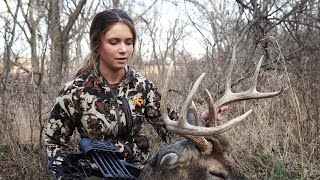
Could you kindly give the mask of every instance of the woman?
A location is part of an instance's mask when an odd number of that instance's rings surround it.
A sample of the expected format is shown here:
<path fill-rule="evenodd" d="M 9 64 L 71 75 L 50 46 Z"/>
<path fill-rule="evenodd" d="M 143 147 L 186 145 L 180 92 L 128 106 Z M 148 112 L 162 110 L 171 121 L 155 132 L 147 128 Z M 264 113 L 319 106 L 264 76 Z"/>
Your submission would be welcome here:
<path fill-rule="evenodd" d="M 112 9 L 98 13 L 93 20 L 90 29 L 90 42 L 91 54 L 77 72 L 75 77 L 72 81 L 68 82 L 60 92 L 52 111 L 47 125 L 45 139 L 48 156 L 52 157 L 58 153 L 67 150 L 67 144 L 76 127 L 82 138 L 86 137 L 111 141 L 118 149 L 122 154 L 124 160 L 142 167 L 150 155 L 148 139 L 140 131 L 142 125 L 145 119 L 152 125 L 163 140 L 168 141 L 170 137 L 165 128 L 164 123 L 160 118 L 160 95 L 153 83 L 142 76 L 136 71 L 126 66 L 132 57 L 136 40 L 136 33 L 132 19 L 124 11 L 117 9 Z M 173 111 L 170 118 L 177 117 Z"/>

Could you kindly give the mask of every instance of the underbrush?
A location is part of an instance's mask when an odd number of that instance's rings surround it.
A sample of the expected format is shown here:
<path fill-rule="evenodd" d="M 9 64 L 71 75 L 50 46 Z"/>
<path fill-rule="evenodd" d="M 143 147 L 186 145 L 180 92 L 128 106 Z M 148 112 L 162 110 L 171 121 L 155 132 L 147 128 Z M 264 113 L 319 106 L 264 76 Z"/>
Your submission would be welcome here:
<path fill-rule="evenodd" d="M 226 133 L 230 141 L 234 146 L 240 161 L 245 172 L 250 179 L 259 179 L 266 180 L 273 179 L 277 180 L 288 179 L 320 179 L 320 153 L 319 120 L 317 112 L 318 104 L 318 100 L 306 93 L 302 87 L 306 86 L 307 81 L 301 81 L 293 75 L 289 75 L 290 83 L 287 78 L 283 80 L 284 91 L 280 96 L 269 99 L 255 100 L 247 101 L 231 105 L 229 110 L 225 117 L 226 121 L 242 114 L 246 111 L 252 108 L 254 113 L 242 123 Z M 42 101 L 40 105 L 37 99 L 39 97 L 34 89 L 28 90 L 23 83 L 19 83 L 9 92 L 10 98 L 8 107 L 10 108 L 7 124 L 7 130 L 2 131 L 6 138 L 2 138 L 2 144 L 4 148 L 0 148 L 0 179 L 50 179 L 50 173 L 47 167 L 47 158 L 44 152 L 44 148 L 31 150 L 27 150 L 21 148 L 21 144 L 40 144 L 42 131 L 49 114 L 54 98 L 58 91 L 56 88 L 46 88 L 42 96 Z M 277 90 L 278 88 L 277 76 L 268 74 L 262 74 L 261 80 L 258 86 L 260 91 L 265 92 Z M 180 94 L 185 95 L 189 88 L 190 83 L 195 80 L 186 78 L 186 81 L 181 81 L 181 76 L 173 79 L 173 85 L 175 89 L 181 92 Z M 150 142 L 154 152 L 164 144 L 157 135 L 149 126 L 147 134 L 151 138 Z M 181 107 L 183 96 L 176 94 L 170 99 L 170 106 L 177 110 Z M 249 82 L 245 82 L 242 85 L 235 87 L 235 92 L 250 86 Z M 200 110 L 206 109 L 207 105 L 201 101 L 197 102 Z M 161 87 L 161 82 L 158 78 L 159 76 L 149 77 L 159 84 L 156 84 Z M 210 78 L 204 80 L 204 84 L 210 81 Z M 195 73 L 195 77 L 200 73 Z M 21 88 L 21 92 L 16 90 Z M 197 93 L 197 97 L 201 96 Z M 41 107 L 41 111 L 37 108 Z"/>
<path fill-rule="evenodd" d="M 47 159 L 44 155 L 43 151 L 38 150 L 34 151 L 30 150 L 24 150 L 16 145 L 12 146 L 5 146 L 0 149 L 0 179 L 31 179 L 29 180 L 38 179 L 49 179 L 49 172 L 47 166 Z"/>

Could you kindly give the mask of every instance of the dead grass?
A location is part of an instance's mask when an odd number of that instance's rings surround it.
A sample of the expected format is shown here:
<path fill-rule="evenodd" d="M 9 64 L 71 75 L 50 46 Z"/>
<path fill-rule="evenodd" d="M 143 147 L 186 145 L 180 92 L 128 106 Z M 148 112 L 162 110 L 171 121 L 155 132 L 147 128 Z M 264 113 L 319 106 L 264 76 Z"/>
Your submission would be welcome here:
<path fill-rule="evenodd" d="M 47 166 L 47 157 L 40 151 L 26 151 L 21 148 L 17 145 L 10 145 L 2 148 L 0 152 L 0 178 L 7 179 L 31 179 L 29 180 L 38 179 L 49 179 L 49 172 Z"/>
<path fill-rule="evenodd" d="M 281 80 L 285 91 L 279 96 L 271 99 L 253 100 L 239 103 L 230 106 L 230 109 L 225 118 L 228 119 L 241 114 L 246 110 L 253 109 L 253 114 L 246 120 L 238 126 L 226 133 L 237 152 L 247 175 L 253 179 L 320 179 L 320 150 L 319 123 L 319 115 L 317 111 L 319 99 L 315 99 L 309 91 L 310 83 L 307 79 L 302 79 L 295 75 L 289 73 Z M 29 81 L 21 81 L 21 82 L 10 85 L 9 117 L 7 121 L 7 130 L 4 131 L 5 137 L 3 141 L 6 148 L 0 148 L 0 179 L 49 179 L 49 173 L 47 167 L 47 161 L 43 148 L 32 151 L 26 151 L 21 148 L 20 144 L 40 143 L 40 131 L 41 127 L 47 119 L 55 96 L 59 90 L 47 87 L 42 95 L 43 100 L 42 107 L 41 121 L 39 122 L 39 112 L 36 91 Z M 259 89 L 264 92 L 278 89 L 280 83 L 278 74 L 274 72 L 261 74 Z M 176 89 L 181 90 L 182 94 L 188 91 L 189 85 L 192 80 L 183 75 L 189 72 L 183 71 L 180 76 L 173 80 Z M 176 94 L 173 98 L 171 106 L 177 109 L 181 106 L 181 96 Z M 151 138 L 151 142 L 154 146 L 154 152 L 162 144 L 159 138 Z M 157 75 L 149 75 L 148 77 L 154 80 L 159 87 L 162 84 Z M 245 82 L 235 88 L 237 92 L 240 89 L 245 89 L 249 86 L 249 82 Z M 156 137 L 156 133 L 152 130 L 148 133 L 150 137 Z M 202 103 L 202 110 L 206 108 Z"/>

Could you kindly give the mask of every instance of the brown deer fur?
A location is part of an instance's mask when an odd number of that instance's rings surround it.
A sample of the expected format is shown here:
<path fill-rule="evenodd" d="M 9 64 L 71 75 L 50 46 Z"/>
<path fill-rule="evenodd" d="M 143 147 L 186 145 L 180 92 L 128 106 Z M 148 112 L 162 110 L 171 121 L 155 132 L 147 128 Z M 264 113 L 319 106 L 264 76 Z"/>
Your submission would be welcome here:
<path fill-rule="evenodd" d="M 142 171 L 139 179 L 143 180 L 147 179 L 158 180 L 171 180 L 175 179 L 184 180 L 213 180 L 217 179 L 234 180 L 238 180 L 247 179 L 242 172 L 231 145 L 225 138 L 220 135 L 213 137 L 206 137 L 207 140 L 213 144 L 213 151 L 208 155 L 202 155 L 193 143 L 185 139 L 169 145 L 162 147 L 147 164 L 145 168 Z"/>

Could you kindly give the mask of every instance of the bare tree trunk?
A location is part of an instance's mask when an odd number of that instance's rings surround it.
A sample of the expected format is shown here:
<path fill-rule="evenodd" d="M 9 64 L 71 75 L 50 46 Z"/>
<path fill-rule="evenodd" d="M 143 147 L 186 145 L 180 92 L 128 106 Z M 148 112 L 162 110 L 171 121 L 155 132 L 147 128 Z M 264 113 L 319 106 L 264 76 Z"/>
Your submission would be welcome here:
<path fill-rule="evenodd" d="M 75 49 L 76 55 L 74 65 L 75 68 L 77 69 L 80 65 L 83 58 L 82 43 L 85 35 L 87 35 L 85 31 L 86 31 L 87 23 L 91 21 L 95 15 L 96 14 L 90 12 L 97 12 L 98 7 L 102 6 L 101 5 L 100 3 L 94 4 L 96 2 L 92 0 L 88 7 L 88 8 L 83 9 L 85 10 L 84 12 L 80 14 L 81 18 L 81 20 L 76 22 L 75 26 L 71 33 L 77 38 L 75 39 L 76 45 Z"/>
<path fill-rule="evenodd" d="M 50 30 L 51 30 L 50 34 L 51 40 L 51 51 L 50 72 L 50 76 L 49 74 L 50 80 L 50 84 L 52 84 L 58 86 L 60 85 L 60 83 L 62 76 L 62 62 L 63 64 L 62 55 L 62 34 L 60 20 L 60 8 L 59 1 L 53 0 L 52 0 L 50 6 L 50 12 L 49 16 L 50 22 Z"/>
<path fill-rule="evenodd" d="M 18 0 L 18 4 L 19 8 L 21 11 L 25 21 L 27 25 L 27 28 L 25 28 L 23 24 L 18 23 L 18 24 L 23 32 L 31 48 L 31 62 L 32 66 L 33 80 L 35 84 L 39 85 L 40 83 L 40 76 L 41 76 L 39 68 L 40 67 L 39 63 L 39 59 L 37 51 L 37 29 L 39 25 L 40 20 L 44 17 L 45 11 L 46 10 L 37 9 L 35 5 L 35 1 L 33 0 L 29 0 L 27 7 L 27 13 L 23 7 L 22 1 Z M 30 34 L 30 37 L 28 34 L 25 29 L 28 29 Z M 35 17 L 35 14 L 39 15 Z M 9 10 L 9 6 L 7 5 L 7 6 Z M 34 12 L 37 11 L 37 13 Z"/>
<path fill-rule="evenodd" d="M 34 12 L 34 2 L 35 1 L 31 0 L 29 2 L 29 13 L 28 20 L 30 23 L 29 31 L 30 31 L 31 36 L 29 40 L 29 41 L 31 48 L 31 56 L 32 66 L 33 80 L 38 86 L 40 83 L 40 77 L 41 75 L 39 71 L 39 58 L 37 52 L 37 27 L 39 23 L 40 18 L 38 21 L 38 22 L 34 20 L 34 16 L 33 18 Z M 22 10 L 22 7 L 21 8 Z M 26 20 L 27 22 L 27 19 Z"/>
<path fill-rule="evenodd" d="M 75 64 L 74 64 L 77 69 L 79 66 L 80 66 L 82 58 L 82 51 L 81 44 L 83 36 L 83 33 L 81 36 L 80 34 L 76 40 L 76 53 Z"/>
<path fill-rule="evenodd" d="M 120 4 L 120 0 L 112 0 L 112 4 L 113 3 L 112 7 L 116 9 L 119 8 Z"/>
<path fill-rule="evenodd" d="M 51 31 L 50 35 L 52 44 L 51 47 L 51 61 L 50 66 L 51 72 L 51 76 L 50 82 L 56 86 L 60 86 L 63 75 L 63 66 L 67 68 L 67 62 L 69 58 L 69 33 L 77 18 L 86 2 L 86 0 L 81 0 L 77 5 L 75 10 L 69 17 L 66 26 L 62 29 L 60 21 L 60 8 L 59 1 L 53 0 L 51 1 L 50 16 L 50 22 L 51 20 L 50 27 Z"/>
<path fill-rule="evenodd" d="M 8 21 L 6 24 L 6 32 L 4 36 L 5 42 L 4 62 L 4 76 L 2 80 L 3 91 L 2 98 L 2 115 L 3 117 L 1 118 L 3 122 L 0 124 L 2 124 L 1 131 L 1 135 L 6 131 L 7 124 L 8 120 L 8 114 L 7 116 L 8 108 L 8 87 L 9 77 L 11 69 L 11 63 L 10 52 L 10 48 L 11 48 L 8 41 L 8 34 L 7 32 L 9 31 L 8 26 Z M 4 136 L 0 136 L 3 137 L 5 137 Z"/>
<path fill-rule="evenodd" d="M 8 85 L 10 80 L 11 62 L 11 48 L 12 48 L 15 37 L 15 30 L 17 22 L 18 8 L 17 6 L 16 9 L 15 13 L 13 17 L 13 26 L 11 30 L 10 26 L 11 22 L 7 19 L 5 21 L 5 28 L 4 39 L 5 43 L 4 60 L 4 76 L 1 81 L 3 89 L 2 100 L 2 116 L 1 121 L 2 119 L 0 130 L 0 137 L 4 137 L 3 134 L 6 130 L 7 128 L 8 116 Z M 4 138 L 0 138 L 0 143 L 2 143 L 3 139 Z"/>

